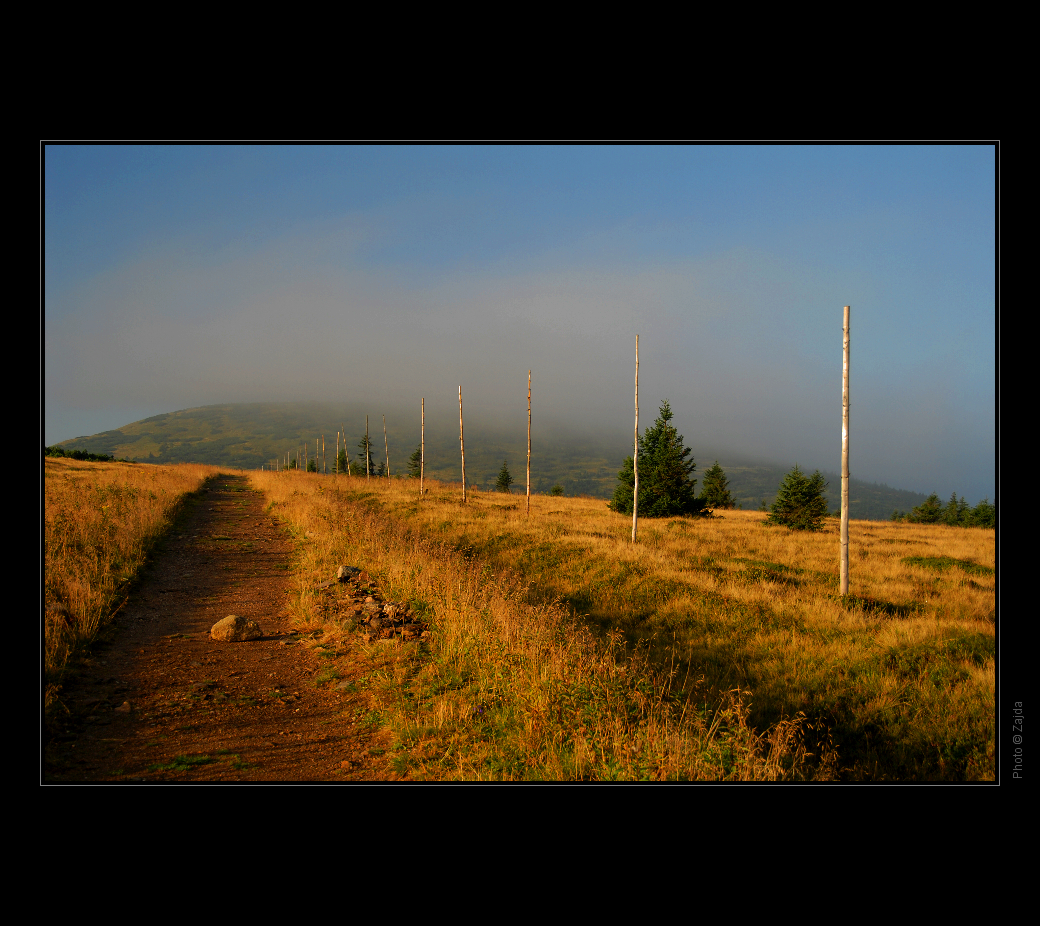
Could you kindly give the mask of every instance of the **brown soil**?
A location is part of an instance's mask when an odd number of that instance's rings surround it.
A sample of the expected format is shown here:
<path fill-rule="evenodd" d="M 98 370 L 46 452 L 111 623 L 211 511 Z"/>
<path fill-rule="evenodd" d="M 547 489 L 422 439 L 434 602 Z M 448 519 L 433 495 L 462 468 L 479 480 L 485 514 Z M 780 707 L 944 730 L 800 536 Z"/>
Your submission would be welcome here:
<path fill-rule="evenodd" d="M 112 625 L 63 686 L 58 720 L 52 722 L 44 756 L 45 783 L 112 782 L 285 782 L 389 780 L 385 762 L 370 753 L 375 747 L 372 729 L 362 723 L 366 707 L 358 694 L 344 690 L 361 672 L 350 658 L 338 660 L 335 684 L 316 687 L 319 657 L 303 643 L 286 610 L 292 543 L 281 524 L 264 512 L 263 496 L 252 490 L 245 475 L 222 475 L 187 508 L 120 609 Z M 211 640 L 210 627 L 230 613 L 258 621 L 264 637 L 251 642 L 223 643 Z"/>

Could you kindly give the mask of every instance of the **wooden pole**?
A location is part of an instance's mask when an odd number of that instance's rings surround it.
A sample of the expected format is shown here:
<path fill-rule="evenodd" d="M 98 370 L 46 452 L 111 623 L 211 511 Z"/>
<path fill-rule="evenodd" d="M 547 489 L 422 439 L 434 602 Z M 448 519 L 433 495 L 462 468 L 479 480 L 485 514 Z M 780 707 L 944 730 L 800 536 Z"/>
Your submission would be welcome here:
<path fill-rule="evenodd" d="M 424 424 L 425 420 L 424 407 L 424 396 L 421 402 L 421 446 L 420 475 L 420 498 L 422 498 L 423 492 L 424 468 Z"/>
<path fill-rule="evenodd" d="M 386 458 L 386 468 L 388 484 L 390 480 L 390 472 L 388 454 L 388 447 L 385 423 L 385 415 L 383 415 L 384 442 Z"/>
<path fill-rule="evenodd" d="M 463 497 L 463 502 L 466 503 L 466 481 L 465 472 L 464 449 L 463 424 L 462 389 L 460 384 L 459 389 L 460 421 L 460 446 L 462 469 Z"/>
<path fill-rule="evenodd" d="M 846 305 L 844 309 L 843 330 L 843 383 L 842 406 L 843 410 L 842 429 L 841 507 L 840 548 L 840 594 L 845 597 L 848 593 L 849 575 L 848 551 L 849 537 L 849 379 L 850 345 L 850 306 Z"/>
<path fill-rule="evenodd" d="M 635 543 L 637 538 L 638 480 L 638 368 L 639 364 L 638 357 L 638 334 L 636 340 L 635 390 L 635 413 L 634 446 L 633 462 L 634 472 L 633 517 L 632 534 L 632 542 Z"/>
<path fill-rule="evenodd" d="M 531 478 L 531 372 L 529 369 L 528 400 L 528 435 L 527 458 L 527 508 L 526 513 L 528 517 L 530 513 Z"/>

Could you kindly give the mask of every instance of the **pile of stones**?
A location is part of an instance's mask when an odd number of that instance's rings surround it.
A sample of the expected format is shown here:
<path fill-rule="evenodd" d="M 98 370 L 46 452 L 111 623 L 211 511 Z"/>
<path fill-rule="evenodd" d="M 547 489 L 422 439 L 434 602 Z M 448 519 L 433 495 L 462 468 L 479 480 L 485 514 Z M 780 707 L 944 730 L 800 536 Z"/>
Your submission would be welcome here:
<path fill-rule="evenodd" d="M 350 601 L 344 601 L 346 622 L 363 634 L 366 642 L 400 636 L 406 641 L 424 637 L 429 633 L 428 629 L 408 603 L 384 599 L 377 588 L 360 569 L 340 565 L 336 582 L 350 585 Z M 324 583 L 322 587 L 329 587 L 337 583 Z"/>

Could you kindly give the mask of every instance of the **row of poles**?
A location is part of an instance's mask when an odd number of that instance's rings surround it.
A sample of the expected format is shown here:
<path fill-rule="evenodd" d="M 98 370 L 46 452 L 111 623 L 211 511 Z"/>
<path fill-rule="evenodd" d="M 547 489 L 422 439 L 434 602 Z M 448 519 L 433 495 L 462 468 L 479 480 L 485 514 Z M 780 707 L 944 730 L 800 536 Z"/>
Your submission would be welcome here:
<path fill-rule="evenodd" d="M 841 488 L 840 567 L 840 594 L 848 595 L 849 493 L 849 384 L 850 330 L 850 305 L 844 307 L 843 330 L 842 442 Z M 639 335 L 635 337 L 635 390 L 634 395 L 635 413 L 633 467 L 634 473 L 632 543 L 637 542 L 639 473 L 638 468 L 638 426 L 639 416 L 638 393 L 639 359 Z M 528 422 L 527 435 L 526 512 L 530 514 L 531 474 L 531 373 L 529 369 L 528 384 Z M 465 464 L 462 385 L 458 390 L 463 503 L 467 500 Z M 421 407 L 420 498 L 423 494 L 425 447 L 425 400 L 423 396 Z M 366 477 L 370 478 L 370 450 L 368 417 L 366 414 Z M 387 478 L 390 478 L 389 455 L 384 414 L 383 423 Z M 321 444 L 323 468 L 325 472 L 324 439 L 322 435 Z M 306 445 L 303 450 L 304 469 L 307 464 Z M 337 471 L 339 455 L 339 432 L 337 438 Z M 287 453 L 285 462 L 288 469 L 289 457 Z M 318 453 L 318 442 L 316 438 L 316 460 Z M 346 448 L 346 434 L 344 429 L 343 436 Z M 348 454 L 347 473 L 350 473 Z"/>
<path fill-rule="evenodd" d="M 531 425 L 532 421 L 531 400 L 531 373 L 529 369 L 528 382 L 528 419 L 527 436 L 526 509 L 528 516 L 530 512 L 531 478 Z M 464 431 L 462 389 L 460 384 L 459 389 L 460 436 L 463 502 L 467 501 L 464 443 Z M 424 492 L 425 432 L 425 401 L 424 396 L 421 401 L 420 483 L 420 498 Z M 369 423 L 366 415 L 365 447 L 366 451 L 366 477 L 371 478 L 370 457 Z M 315 462 L 318 457 L 320 443 L 323 474 L 327 472 L 324 445 L 324 435 L 316 439 Z M 302 449 L 297 451 L 297 469 L 302 464 L 305 472 L 308 464 L 306 443 Z M 384 443 L 386 456 L 386 476 L 390 479 L 390 469 L 385 419 L 383 414 Z M 284 459 L 285 469 L 289 469 L 290 455 L 287 451 Z M 336 457 L 338 470 L 340 432 L 338 432 Z M 347 474 L 350 475 L 349 454 L 347 460 Z M 342 432 L 345 450 L 346 444 L 345 428 Z"/>

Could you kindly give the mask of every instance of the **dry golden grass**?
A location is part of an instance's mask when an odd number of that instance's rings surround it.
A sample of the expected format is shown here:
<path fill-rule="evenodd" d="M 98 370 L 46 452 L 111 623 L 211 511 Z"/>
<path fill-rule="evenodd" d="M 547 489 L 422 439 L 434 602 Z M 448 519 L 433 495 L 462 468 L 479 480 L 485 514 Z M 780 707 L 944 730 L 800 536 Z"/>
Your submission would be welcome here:
<path fill-rule="evenodd" d="M 766 737 L 802 712 L 813 721 L 818 754 L 832 735 L 846 779 L 988 779 L 993 777 L 994 709 L 995 533 L 990 530 L 854 520 L 850 528 L 850 597 L 838 595 L 838 524 L 832 520 L 822 533 L 793 532 L 766 524 L 763 513 L 730 511 L 711 519 L 642 520 L 637 545 L 630 543 L 631 519 L 610 512 L 602 500 L 533 497 L 528 518 L 523 497 L 470 491 L 463 506 L 460 487 L 434 483 L 420 504 L 413 482 L 270 475 L 264 485 L 292 520 L 313 535 L 304 559 L 315 579 L 351 549 L 374 562 L 403 597 L 426 596 L 439 616 L 441 660 L 479 638 L 482 647 L 505 646 L 501 656 L 560 679 L 596 662 L 604 651 L 645 654 L 645 676 L 675 672 L 668 697 L 707 714 L 737 688 L 747 693 L 742 709 L 749 734 Z M 624 755 L 628 746 L 602 728 L 597 740 L 611 756 Z M 688 775 L 695 766 L 688 759 L 666 763 L 668 774 Z M 464 615 L 494 615 L 479 633 Z M 575 745 L 564 767 L 573 775 L 582 750 Z M 531 654 L 555 652 L 551 671 Z M 462 590 L 462 606 L 443 591 L 454 583 Z M 436 710 L 454 717 L 446 694 Z M 310 612 L 305 592 L 301 591 L 301 616 Z M 530 651 L 516 641 L 539 639 Z M 580 618 L 580 626 L 567 624 L 567 614 Z M 682 753 L 674 744 L 662 752 Z"/>
<path fill-rule="evenodd" d="M 120 604 L 123 591 L 143 565 L 150 546 L 168 528 L 185 495 L 198 489 L 218 469 L 202 465 L 157 466 L 111 462 L 101 463 L 59 458 L 45 458 L 44 589 L 44 662 L 48 705 L 52 700 L 70 656 L 79 647 L 90 642 Z"/>
<path fill-rule="evenodd" d="M 524 574 L 493 558 L 494 543 L 530 545 L 541 531 L 567 531 L 566 517 L 526 521 L 506 497 L 473 493 L 465 507 L 451 488 L 435 484 L 421 507 L 411 482 L 279 473 L 253 473 L 252 478 L 300 540 L 296 604 L 298 624 L 315 632 L 314 644 L 327 649 L 352 645 L 371 663 L 370 696 L 388 731 L 391 768 L 411 778 L 525 780 L 617 779 L 770 780 L 828 775 L 827 763 L 810 763 L 800 739 L 802 721 L 788 717 L 751 730 L 744 698 L 730 690 L 696 703 L 693 680 L 668 678 L 668 668 L 649 665 L 639 653 L 625 653 L 622 634 L 594 635 L 551 595 L 537 596 Z M 338 564 L 357 564 L 376 576 L 388 597 L 409 601 L 424 614 L 434 633 L 421 647 L 350 644 L 335 615 L 325 611 L 313 588 L 334 574 Z M 474 556 L 468 546 L 470 525 L 478 525 L 489 556 Z M 582 500 L 552 501 L 555 510 L 593 510 Z"/>

